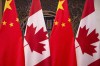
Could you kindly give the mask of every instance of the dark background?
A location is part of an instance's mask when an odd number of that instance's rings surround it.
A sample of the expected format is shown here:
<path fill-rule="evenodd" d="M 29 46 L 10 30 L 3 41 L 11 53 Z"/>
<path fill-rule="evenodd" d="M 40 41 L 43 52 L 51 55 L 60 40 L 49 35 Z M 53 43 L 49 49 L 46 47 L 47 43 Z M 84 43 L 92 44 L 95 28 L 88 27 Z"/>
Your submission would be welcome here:
<path fill-rule="evenodd" d="M 78 28 L 82 13 L 84 5 L 85 0 L 68 0 L 68 3 L 71 17 L 72 21 L 73 28 L 74 34 L 75 36 Z M 22 31 L 24 33 L 26 22 L 27 24 L 27 20 L 28 16 L 31 3 L 31 0 L 15 0 L 16 5 L 18 13 L 18 18 L 19 16 Z M 54 19 L 55 13 L 57 8 L 58 2 L 58 0 L 40 0 L 41 2 L 42 7 L 45 20 L 49 20 L 49 21 Z M 46 23 L 46 27 L 50 26 L 49 23 Z M 50 32 L 52 28 L 49 29 L 47 28 L 50 35 Z M 4 7 L 4 4 L 5 0 L 2 0 L 3 4 Z"/>

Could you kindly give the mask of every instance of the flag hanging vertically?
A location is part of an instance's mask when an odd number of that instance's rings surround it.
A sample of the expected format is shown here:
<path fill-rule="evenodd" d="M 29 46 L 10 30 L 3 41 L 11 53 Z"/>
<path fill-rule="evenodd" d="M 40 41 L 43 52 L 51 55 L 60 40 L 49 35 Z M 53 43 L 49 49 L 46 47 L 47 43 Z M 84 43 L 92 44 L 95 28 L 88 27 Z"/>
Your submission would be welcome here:
<path fill-rule="evenodd" d="M 74 57 L 76 57 L 75 53 L 74 38 L 72 27 L 71 22 L 69 11 L 68 6 L 67 0 L 59 0 L 58 7 L 56 13 L 56 15 L 53 28 L 50 36 L 50 48 L 51 54 L 52 66 L 76 66 L 76 58 Z"/>
<path fill-rule="evenodd" d="M 76 38 L 75 45 L 76 43 L 76 48 L 77 62 L 78 66 L 100 66 L 100 3 L 99 5 L 100 1 L 100 0 L 86 0 L 86 1 L 83 12 L 81 21 L 80 22 L 79 28 L 77 33 Z"/>
<path fill-rule="evenodd" d="M 43 15 L 41 6 L 40 1 L 41 0 L 32 0 L 32 3 L 30 11 L 30 16 L 29 16 L 27 24 L 26 29 L 24 40 L 24 44 L 25 58 L 25 66 L 51 66 L 50 63 L 50 55 L 49 44 L 47 32 L 45 25 L 45 23 Z"/>
<path fill-rule="evenodd" d="M 19 21 L 17 16 L 16 9 L 15 5 L 14 0 L 6 0 L 3 14 L 2 21 L 0 29 L 0 66 L 24 66 L 24 49 L 22 39 L 22 33 L 21 33 Z"/>

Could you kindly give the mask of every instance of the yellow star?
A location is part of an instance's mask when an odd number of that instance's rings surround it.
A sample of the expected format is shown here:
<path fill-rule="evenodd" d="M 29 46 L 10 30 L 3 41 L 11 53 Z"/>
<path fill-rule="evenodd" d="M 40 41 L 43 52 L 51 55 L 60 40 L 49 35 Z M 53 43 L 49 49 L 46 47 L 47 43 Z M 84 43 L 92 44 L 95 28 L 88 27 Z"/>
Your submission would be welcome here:
<path fill-rule="evenodd" d="M 16 17 L 16 21 L 19 22 L 19 19 L 17 18 Z"/>
<path fill-rule="evenodd" d="M 61 26 L 64 27 L 66 26 L 65 23 L 62 23 Z"/>
<path fill-rule="evenodd" d="M 5 7 L 4 8 L 4 12 L 7 8 L 11 10 L 13 9 L 11 7 L 10 4 L 12 1 L 13 0 L 6 0 Z"/>
<path fill-rule="evenodd" d="M 57 20 L 55 23 L 54 21 L 54 25 L 58 25 L 58 24 Z"/>
<path fill-rule="evenodd" d="M 3 23 L 2 21 L 3 25 L 4 25 L 8 24 L 7 23 L 5 20 Z"/>
<path fill-rule="evenodd" d="M 71 22 L 71 20 L 72 19 L 68 18 L 68 22 Z"/>
<path fill-rule="evenodd" d="M 59 1 L 57 10 L 60 9 L 64 10 L 63 6 L 62 6 L 64 2 L 65 1 Z"/>
<path fill-rule="evenodd" d="M 13 23 L 8 24 L 11 26 L 9 27 L 13 27 L 14 26 Z"/>

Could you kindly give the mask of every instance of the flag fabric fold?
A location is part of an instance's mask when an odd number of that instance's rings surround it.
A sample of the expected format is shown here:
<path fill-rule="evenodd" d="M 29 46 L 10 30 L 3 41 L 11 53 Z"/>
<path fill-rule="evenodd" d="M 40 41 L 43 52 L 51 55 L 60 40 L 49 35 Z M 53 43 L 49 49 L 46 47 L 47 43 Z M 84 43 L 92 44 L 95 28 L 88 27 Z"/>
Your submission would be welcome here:
<path fill-rule="evenodd" d="M 26 24 L 26 29 L 24 39 L 24 45 L 25 59 L 25 66 L 51 66 L 50 63 L 50 55 L 49 44 L 47 31 L 45 26 L 45 22 L 43 16 L 41 5 L 40 0 L 32 0 L 32 3 L 30 11 L 30 15 L 28 19 L 27 26 Z"/>
<path fill-rule="evenodd" d="M 84 7 L 84 8 L 81 21 L 80 22 L 80 23 L 76 37 L 75 43 L 76 49 L 77 62 L 78 66 L 100 66 L 100 8 L 99 6 L 100 0 L 86 0 Z"/>
<path fill-rule="evenodd" d="M 51 57 L 52 65 L 50 66 L 75 66 L 77 65 L 76 62 L 75 48 L 74 43 L 74 36 L 72 28 L 70 15 L 69 13 L 68 4 L 67 0 L 59 0 L 58 7 L 56 13 L 56 17 L 55 17 L 53 29 L 52 29 L 50 37 L 50 45 Z"/>
<path fill-rule="evenodd" d="M 24 66 L 24 49 L 23 45 L 22 34 L 20 28 L 19 20 L 18 19 L 15 5 L 14 0 L 6 0 L 4 10 L 1 24 L 0 29 L 0 66 Z"/>

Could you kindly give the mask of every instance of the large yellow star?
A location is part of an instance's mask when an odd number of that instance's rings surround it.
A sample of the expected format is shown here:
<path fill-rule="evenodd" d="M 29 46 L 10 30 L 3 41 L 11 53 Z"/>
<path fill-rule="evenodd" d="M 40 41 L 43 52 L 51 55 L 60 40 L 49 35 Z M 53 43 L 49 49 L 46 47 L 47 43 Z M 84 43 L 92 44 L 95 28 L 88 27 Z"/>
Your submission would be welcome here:
<path fill-rule="evenodd" d="M 6 0 L 5 7 L 4 8 L 4 12 L 7 8 L 11 10 L 13 9 L 11 7 L 10 4 L 12 1 L 13 0 Z"/>
<path fill-rule="evenodd" d="M 64 10 L 63 6 L 64 0 L 63 1 L 59 1 L 57 10 L 60 9 Z"/>

